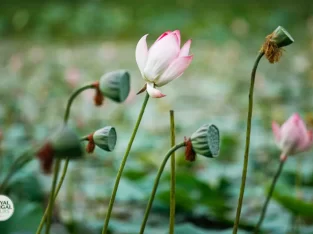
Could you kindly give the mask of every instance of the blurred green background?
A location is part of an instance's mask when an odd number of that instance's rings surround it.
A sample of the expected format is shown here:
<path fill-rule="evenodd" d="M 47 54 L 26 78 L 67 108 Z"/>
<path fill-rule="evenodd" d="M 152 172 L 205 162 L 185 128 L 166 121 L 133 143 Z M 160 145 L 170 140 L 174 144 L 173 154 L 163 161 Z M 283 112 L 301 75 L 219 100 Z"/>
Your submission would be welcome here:
<path fill-rule="evenodd" d="M 125 104 L 119 105 L 108 100 L 98 109 L 92 104 L 93 92 L 86 91 L 74 101 L 70 123 L 82 136 L 106 125 L 115 126 L 118 134 L 117 149 L 111 154 L 98 149 L 83 160 L 72 162 L 57 202 L 54 216 L 53 233 L 100 233 L 115 177 L 143 99 L 143 95 L 134 95 L 144 84 L 137 67 L 134 54 L 137 42 L 143 35 L 149 33 L 148 41 L 150 45 L 163 31 L 181 29 L 182 41 L 193 38 L 191 49 L 194 60 L 183 76 L 160 90 L 168 96 L 150 100 L 135 141 L 119 188 L 110 226 L 111 234 L 137 234 L 158 167 L 169 147 L 169 109 L 175 110 L 178 142 L 205 123 L 214 123 L 220 128 L 222 140 L 220 158 L 210 160 L 199 157 L 195 163 L 186 163 L 182 150 L 177 156 L 177 197 L 176 234 L 231 233 L 238 198 L 241 176 L 250 73 L 257 53 L 266 36 L 279 25 L 285 27 L 295 39 L 295 43 L 287 47 L 280 62 L 273 65 L 262 59 L 258 70 L 255 87 L 255 99 L 249 168 L 240 233 L 251 233 L 260 213 L 268 187 L 278 166 L 280 153 L 274 144 L 271 129 L 272 120 L 281 123 L 293 113 L 298 111 L 307 121 L 311 115 L 313 103 L 312 91 L 313 70 L 312 63 L 313 41 L 313 3 L 305 0 L 291 1 L 284 0 L 262 1 L 229 1 L 171 0 L 147 1 L 141 0 L 95 1 L 77 1 L 1 0 L 0 5 L 0 128 L 1 135 L 0 156 L 0 171 L 2 180 L 13 160 L 35 144 L 43 142 L 62 121 L 67 99 L 73 90 L 90 81 L 97 81 L 103 73 L 118 69 L 130 70 L 132 81 L 131 93 Z M 288 159 L 263 224 L 264 233 L 313 233 L 313 160 L 311 152 Z M 41 173 L 38 161 L 34 160 L 13 177 L 6 192 L 12 199 L 15 205 L 15 212 L 11 219 L 0 223 L 1 234 L 12 233 L 19 234 L 34 233 L 46 204 L 52 178 Z M 167 233 L 169 209 L 169 170 L 168 166 L 162 178 L 146 232 L 150 234 Z"/>

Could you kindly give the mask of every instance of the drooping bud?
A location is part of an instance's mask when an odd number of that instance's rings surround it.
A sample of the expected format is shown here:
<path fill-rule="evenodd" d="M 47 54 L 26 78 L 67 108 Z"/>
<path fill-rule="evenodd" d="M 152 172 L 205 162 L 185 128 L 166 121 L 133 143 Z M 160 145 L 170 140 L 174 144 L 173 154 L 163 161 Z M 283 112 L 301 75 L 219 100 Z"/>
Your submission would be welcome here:
<path fill-rule="evenodd" d="M 274 63 L 279 61 L 279 60 L 282 55 L 282 47 L 288 46 L 294 42 L 294 40 L 291 36 L 283 27 L 279 26 L 275 31 L 266 37 L 266 41 L 264 43 L 261 48 L 261 52 L 263 52 L 270 63 Z"/>
<path fill-rule="evenodd" d="M 54 158 L 59 158 L 63 159 L 67 158 L 74 159 L 82 157 L 82 151 L 81 147 L 80 142 L 77 135 L 71 129 L 66 126 L 62 126 L 61 128 L 57 130 L 53 136 L 40 148 L 36 154 L 40 161 L 41 167 L 44 173 L 48 174 L 52 172 L 52 169 Z"/>
<path fill-rule="evenodd" d="M 278 26 L 272 34 L 272 36 L 270 40 L 276 44 L 278 48 L 287 46 L 293 43 L 294 41 L 294 40 L 291 35 L 287 32 L 288 31 L 281 26 Z"/>
<path fill-rule="evenodd" d="M 54 157 L 59 158 L 65 159 L 66 158 L 75 159 L 80 158 L 83 156 L 83 152 L 81 146 L 81 144 L 79 138 L 75 132 L 71 129 L 68 126 L 64 125 L 56 132 L 50 141 L 50 143 L 54 153 Z"/>
<path fill-rule="evenodd" d="M 97 146 L 106 151 L 113 151 L 115 147 L 117 139 L 117 136 L 115 128 L 110 126 L 106 126 L 106 127 L 100 129 L 94 132 L 93 137 L 93 141 L 95 144 Z"/>
<path fill-rule="evenodd" d="M 220 137 L 218 128 L 215 125 L 211 124 L 205 124 L 194 133 L 191 135 L 190 139 L 192 146 L 193 151 L 200 155 L 207 157 L 213 158 L 218 156 L 219 155 L 220 145 Z"/>
<path fill-rule="evenodd" d="M 130 91 L 130 73 L 124 70 L 118 70 L 116 71 L 110 72 L 103 75 L 100 79 L 99 85 L 99 89 L 104 96 L 109 98 L 117 102 L 124 102 L 126 98 L 127 98 Z"/>

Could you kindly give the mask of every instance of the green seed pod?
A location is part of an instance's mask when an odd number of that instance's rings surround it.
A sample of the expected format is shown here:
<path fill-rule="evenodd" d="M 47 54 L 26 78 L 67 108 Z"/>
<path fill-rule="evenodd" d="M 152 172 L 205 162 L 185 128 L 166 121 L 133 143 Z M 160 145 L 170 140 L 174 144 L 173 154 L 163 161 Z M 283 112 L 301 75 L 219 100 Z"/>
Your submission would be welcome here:
<path fill-rule="evenodd" d="M 191 141 L 193 150 L 198 154 L 206 157 L 210 157 L 213 158 L 218 156 L 220 147 L 220 140 L 219 131 L 217 127 L 215 125 L 211 124 L 206 124 L 201 127 L 194 133 L 191 136 Z"/>
<path fill-rule="evenodd" d="M 276 28 L 276 29 L 272 34 L 271 41 L 275 43 L 278 47 L 278 48 L 290 45 L 291 44 L 295 41 L 294 40 L 291 35 L 287 32 L 287 30 L 280 26 Z"/>
<path fill-rule="evenodd" d="M 74 131 L 67 126 L 63 126 L 55 133 L 50 141 L 53 151 L 55 159 L 56 158 L 60 158 L 64 159 L 66 158 L 75 159 L 80 158 L 83 156 L 83 152 L 81 147 L 81 143 L 79 139 L 79 138 Z"/>
<path fill-rule="evenodd" d="M 94 132 L 93 136 L 93 140 L 95 144 L 96 145 L 102 149 L 109 152 L 114 150 L 116 144 L 117 138 L 117 136 L 115 128 L 110 126 L 107 126 Z"/>
<path fill-rule="evenodd" d="M 105 74 L 100 78 L 99 87 L 100 90 L 103 95 L 117 102 L 121 102 L 125 101 L 129 94 L 130 90 L 130 73 L 124 70 L 118 70 L 116 71 L 110 72 Z"/>

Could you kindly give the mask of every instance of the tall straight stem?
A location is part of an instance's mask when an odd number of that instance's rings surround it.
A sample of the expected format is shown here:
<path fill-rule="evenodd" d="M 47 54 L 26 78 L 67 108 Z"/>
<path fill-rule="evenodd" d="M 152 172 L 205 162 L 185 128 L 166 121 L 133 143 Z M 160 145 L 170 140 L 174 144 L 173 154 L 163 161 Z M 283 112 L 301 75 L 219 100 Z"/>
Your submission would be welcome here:
<path fill-rule="evenodd" d="M 245 150 L 243 166 L 242 173 L 242 178 L 241 183 L 240 192 L 236 214 L 236 216 L 233 228 L 233 234 L 237 234 L 239 224 L 242 206 L 244 194 L 246 180 L 248 163 L 249 155 L 250 140 L 251 128 L 251 123 L 253 107 L 253 95 L 256 71 L 260 60 L 263 56 L 265 54 L 261 51 L 257 57 L 252 70 L 251 76 L 251 80 L 249 94 L 249 103 L 247 121 Z"/>
<path fill-rule="evenodd" d="M 170 188 L 171 186 L 170 193 L 170 210 L 169 229 L 169 234 L 174 234 L 175 220 L 175 213 L 176 203 L 175 199 L 176 193 L 176 173 L 175 151 L 174 151 L 171 156 L 171 181 Z M 171 141 L 171 147 L 174 147 L 175 145 L 175 124 L 174 111 L 172 110 L 170 110 L 170 121 Z"/>
<path fill-rule="evenodd" d="M 64 165 L 64 166 L 61 177 L 56 189 L 53 202 L 54 203 L 58 194 L 60 190 L 66 174 L 68 165 L 69 164 L 69 160 L 67 159 Z M 43 227 L 43 226 L 48 214 L 48 209 L 46 209 L 43 216 L 38 228 L 36 234 L 40 234 Z"/>
<path fill-rule="evenodd" d="M 45 233 L 48 234 L 49 234 L 50 231 L 51 219 L 53 207 L 54 195 L 57 182 L 59 169 L 60 169 L 61 160 L 59 159 L 57 159 L 56 162 L 54 169 L 54 173 L 52 185 L 50 195 L 49 201 L 47 209 L 47 218 L 46 229 Z"/>
<path fill-rule="evenodd" d="M 104 222 L 103 231 L 102 229 L 102 234 L 107 234 L 108 230 L 108 226 L 116 196 L 120 180 L 129 154 L 136 135 L 138 129 L 142 119 L 147 103 L 149 99 L 149 95 L 147 92 L 143 103 L 137 120 L 132 134 L 125 153 L 122 160 L 120 167 L 117 174 L 116 180 L 114 186 L 109 204 L 108 210 Z"/>
<path fill-rule="evenodd" d="M 284 164 L 285 160 L 281 160 L 280 163 L 279 167 L 275 175 L 270 188 L 268 195 L 264 204 L 262 210 L 259 220 L 255 229 L 254 234 L 258 234 L 266 213 L 267 208 L 272 195 L 275 188 L 276 183 L 282 171 Z"/>
<path fill-rule="evenodd" d="M 181 143 L 174 146 L 169 150 L 164 158 L 160 167 L 157 174 L 153 187 L 148 203 L 146 209 L 140 231 L 140 234 L 143 234 L 145 229 L 145 228 L 148 218 L 154 199 L 157 189 L 160 179 L 166 164 L 168 160 L 175 151 L 180 148 L 186 145 L 185 144 L 184 142 Z"/>
<path fill-rule="evenodd" d="M 63 168 L 62 176 L 58 184 L 59 185 L 56 184 L 60 166 L 62 160 L 58 159 L 57 159 L 55 164 L 54 176 L 50 194 L 49 202 L 44 214 L 39 225 L 37 229 L 36 234 L 40 234 L 42 229 L 44 225 L 45 219 L 47 222 L 46 229 L 46 233 L 49 234 L 50 225 L 52 213 L 54 202 L 62 185 L 67 171 L 69 160 L 69 158 L 67 158 L 65 164 Z M 67 103 L 66 110 L 64 116 L 64 124 L 67 124 L 69 118 L 71 105 L 76 97 L 82 92 L 87 89 L 94 88 L 95 88 L 94 84 L 88 84 L 74 91 L 71 95 Z M 55 192 L 56 186 L 58 187 L 56 194 Z"/>

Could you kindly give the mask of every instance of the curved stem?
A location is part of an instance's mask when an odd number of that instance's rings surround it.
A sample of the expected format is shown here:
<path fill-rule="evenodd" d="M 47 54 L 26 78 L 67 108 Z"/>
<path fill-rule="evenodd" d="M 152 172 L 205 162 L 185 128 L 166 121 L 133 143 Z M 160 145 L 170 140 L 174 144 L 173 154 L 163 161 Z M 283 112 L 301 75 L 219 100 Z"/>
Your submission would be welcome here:
<path fill-rule="evenodd" d="M 253 107 L 253 93 L 255 80 L 255 76 L 258 65 L 260 60 L 263 56 L 265 52 L 260 52 L 258 56 L 257 57 L 252 70 L 251 76 L 251 80 L 249 94 L 249 103 L 247 120 L 246 137 L 246 142 L 243 167 L 242 172 L 242 178 L 241 182 L 240 193 L 237 206 L 236 217 L 233 228 L 233 234 L 237 234 L 239 224 L 241 211 L 243 200 L 245 187 L 247 172 L 249 153 L 250 139 L 251 127 L 251 123 Z"/>
<path fill-rule="evenodd" d="M 268 205 L 272 195 L 277 181 L 282 171 L 284 164 L 285 161 L 281 159 L 279 167 L 275 175 L 273 180 L 267 197 L 262 209 L 261 215 L 258 222 L 256 227 L 254 233 L 255 234 L 259 233 L 259 230 L 264 219 L 267 208 Z"/>
<path fill-rule="evenodd" d="M 69 118 L 70 112 L 70 110 L 72 103 L 77 96 L 83 91 L 87 89 L 95 88 L 94 85 L 95 84 L 89 84 L 87 85 L 86 85 L 74 91 L 71 95 L 67 103 L 66 109 L 64 117 L 64 123 L 67 123 Z"/>
<path fill-rule="evenodd" d="M 148 217 L 152 206 L 153 202 L 161 176 L 166 164 L 168 160 L 175 151 L 180 148 L 184 146 L 185 146 L 185 142 L 183 142 L 174 146 L 169 150 L 164 158 L 160 167 L 157 174 L 152 191 L 146 209 L 140 231 L 140 234 L 143 234 L 144 232 Z"/>
<path fill-rule="evenodd" d="M 170 194 L 170 209 L 169 228 L 169 234 L 174 234 L 175 220 L 175 209 L 176 203 L 175 199 L 176 191 L 175 185 L 176 187 L 176 170 L 175 165 L 176 167 L 175 156 L 175 152 L 173 152 L 171 156 L 171 182 L 170 187 L 171 185 Z M 170 110 L 170 120 L 171 140 L 171 147 L 174 147 L 175 145 L 175 126 L 174 111 L 172 110 Z"/>
<path fill-rule="evenodd" d="M 102 234 L 107 234 L 108 230 L 108 226 L 112 211 L 115 200 L 116 195 L 121 177 L 130 151 L 134 140 L 138 129 L 145 110 L 147 103 L 149 99 L 149 95 L 147 92 L 146 95 L 140 111 L 139 115 L 132 134 L 125 153 L 120 166 L 116 179 L 111 197 L 106 217 L 104 223 Z"/>
<path fill-rule="evenodd" d="M 36 234 L 40 234 L 44 223 L 46 218 L 47 223 L 46 232 L 48 234 L 49 232 L 53 205 L 55 200 L 62 185 L 67 171 L 69 160 L 69 158 L 67 158 L 63 169 L 62 176 L 58 184 L 57 186 L 56 184 L 56 183 L 58 175 L 61 162 L 61 160 L 57 158 L 54 173 L 54 177 L 51 189 L 49 201 L 48 205 L 42 218 L 37 230 Z M 87 89 L 94 88 L 94 84 L 88 84 L 78 89 L 73 92 L 68 100 L 64 116 L 64 124 L 67 124 L 69 118 L 71 105 L 76 97 L 82 92 Z M 57 187 L 57 191 L 56 193 L 54 192 L 56 188 L 56 185 Z"/>

